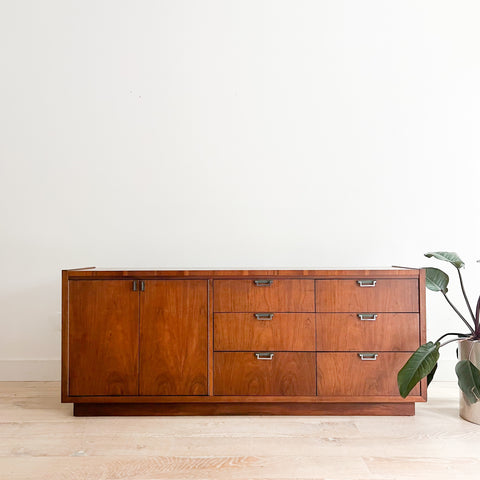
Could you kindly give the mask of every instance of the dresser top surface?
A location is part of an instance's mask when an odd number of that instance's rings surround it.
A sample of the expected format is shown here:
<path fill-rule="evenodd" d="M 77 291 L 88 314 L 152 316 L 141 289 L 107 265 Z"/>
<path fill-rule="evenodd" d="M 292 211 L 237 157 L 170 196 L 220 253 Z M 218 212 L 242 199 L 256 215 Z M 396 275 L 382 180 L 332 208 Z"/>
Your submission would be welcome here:
<path fill-rule="evenodd" d="M 185 277 L 230 278 L 257 277 L 291 277 L 300 278 L 359 277 L 387 277 L 418 278 L 421 274 L 421 269 L 416 269 L 389 267 L 379 267 L 336 269 L 331 268 L 315 269 L 284 269 L 280 268 L 268 269 L 207 269 L 195 268 L 186 270 L 172 269 L 130 268 L 113 268 L 87 267 L 76 269 L 66 269 L 62 271 L 68 278 L 103 277 L 115 278 L 122 277 L 149 277 L 153 278 L 162 277 Z"/>

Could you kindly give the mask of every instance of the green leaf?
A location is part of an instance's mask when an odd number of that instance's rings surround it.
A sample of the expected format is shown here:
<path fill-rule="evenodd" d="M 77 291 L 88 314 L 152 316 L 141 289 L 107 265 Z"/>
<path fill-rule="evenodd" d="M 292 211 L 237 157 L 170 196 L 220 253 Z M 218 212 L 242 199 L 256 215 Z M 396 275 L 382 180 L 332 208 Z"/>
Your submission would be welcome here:
<path fill-rule="evenodd" d="M 440 260 L 449 262 L 453 265 L 458 269 L 463 268 L 465 264 L 464 263 L 460 258 L 457 253 L 453 252 L 429 252 L 431 253 L 426 253 L 425 256 L 429 258 L 433 257 Z"/>
<path fill-rule="evenodd" d="M 457 363 L 455 370 L 458 378 L 458 384 L 466 399 L 471 404 L 476 403 L 480 398 L 480 371 L 470 360 L 462 360 Z"/>
<path fill-rule="evenodd" d="M 427 387 L 429 386 L 432 381 L 437 370 L 438 364 L 437 362 L 431 372 L 427 375 Z"/>
<path fill-rule="evenodd" d="M 449 278 L 446 273 L 439 269 L 430 267 L 426 267 L 426 287 L 433 291 L 441 291 L 446 294 L 448 290 L 447 286 L 449 282 Z"/>
<path fill-rule="evenodd" d="M 440 343 L 427 342 L 427 343 L 419 347 L 416 352 L 414 352 L 406 363 L 398 373 L 397 380 L 400 394 L 403 398 L 407 397 L 410 392 L 420 380 L 432 372 L 439 358 L 439 351 Z"/>

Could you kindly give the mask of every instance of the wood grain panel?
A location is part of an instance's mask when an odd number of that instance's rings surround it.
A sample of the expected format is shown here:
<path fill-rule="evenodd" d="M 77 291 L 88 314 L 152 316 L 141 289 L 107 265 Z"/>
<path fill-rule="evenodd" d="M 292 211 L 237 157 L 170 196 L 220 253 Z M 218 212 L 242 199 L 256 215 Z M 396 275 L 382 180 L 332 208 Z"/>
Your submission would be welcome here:
<path fill-rule="evenodd" d="M 280 279 L 264 279 L 273 281 L 270 286 L 258 286 L 254 280 L 214 280 L 214 312 L 315 312 L 314 289 L 314 280 Z"/>
<path fill-rule="evenodd" d="M 419 298 L 418 279 L 375 279 L 377 284 L 373 287 L 361 287 L 356 280 L 316 280 L 316 306 L 317 312 L 386 312 L 419 312 Z"/>
<path fill-rule="evenodd" d="M 332 395 L 331 396 L 325 395 L 320 396 L 312 395 L 276 395 L 216 395 L 212 396 L 202 395 L 157 395 L 121 396 L 92 396 L 70 397 L 70 401 L 76 403 L 183 403 L 237 403 L 241 402 L 250 403 L 268 402 L 277 403 L 298 403 L 313 402 L 318 403 L 341 402 L 379 403 L 392 402 L 396 403 L 411 402 L 423 402 L 423 398 L 419 395 L 409 396 L 407 401 L 396 395 L 372 395 L 366 396 L 349 394 L 344 396 Z"/>
<path fill-rule="evenodd" d="M 213 363 L 214 341 L 214 332 L 213 299 L 213 280 L 209 278 L 208 283 L 208 395 L 211 396 L 213 395 Z"/>
<path fill-rule="evenodd" d="M 214 354 L 214 395 L 315 395 L 316 390 L 315 379 L 315 354 L 300 352 L 275 352 L 272 360 L 258 360 L 253 352 L 223 352 Z"/>
<path fill-rule="evenodd" d="M 420 315 L 420 344 L 422 345 L 426 343 L 426 290 L 426 269 L 422 269 L 418 272 L 420 273 L 419 280 L 419 301 L 420 309 L 419 307 Z M 427 378 L 423 378 L 420 383 L 420 388 L 422 397 L 424 401 L 427 401 Z"/>
<path fill-rule="evenodd" d="M 292 415 L 300 416 L 327 415 L 343 416 L 348 415 L 406 416 L 415 414 L 415 404 L 411 402 L 406 403 L 278 403 L 258 402 L 260 403 L 178 403 L 163 404 L 155 403 L 124 404 L 118 403 L 74 404 L 74 416 L 128 416 L 132 415 L 147 416 L 167 416 L 180 415 L 184 416 L 213 415 Z"/>
<path fill-rule="evenodd" d="M 376 320 L 360 320 L 358 314 L 348 313 L 323 313 L 316 315 L 317 341 L 317 350 L 324 351 L 355 351 L 359 350 L 368 351 L 373 350 L 382 351 L 414 351 L 420 346 L 419 315 L 415 313 L 381 313 L 377 314 Z"/>
<path fill-rule="evenodd" d="M 208 359 L 208 318 L 207 311 L 208 301 L 207 280 L 150 280 L 145 282 L 145 291 L 141 292 L 140 315 L 140 395 L 207 395 Z"/>
<path fill-rule="evenodd" d="M 262 350 L 271 351 L 315 351 L 315 314 L 305 313 L 274 313 L 271 320 L 257 319 L 254 313 L 217 313 L 214 317 L 214 340 L 215 350 L 234 351 Z"/>
<path fill-rule="evenodd" d="M 68 293 L 69 289 L 68 272 L 64 270 L 62 273 L 62 333 L 61 356 L 61 394 L 62 402 L 67 402 L 69 394 L 69 331 L 68 327 L 69 317 L 68 318 L 69 310 L 69 297 Z"/>
<path fill-rule="evenodd" d="M 132 290 L 132 281 L 124 280 L 83 280 L 69 282 L 68 333 L 68 351 L 69 391 L 70 395 L 138 395 L 138 323 L 139 293 Z"/>
<path fill-rule="evenodd" d="M 412 353 L 394 352 L 379 352 L 377 360 L 371 361 L 361 360 L 356 352 L 317 353 L 317 395 L 324 396 L 387 395 L 400 397 L 397 384 L 397 373 L 408 359 Z M 418 385 L 412 390 L 411 395 L 420 395 L 420 388 Z"/>

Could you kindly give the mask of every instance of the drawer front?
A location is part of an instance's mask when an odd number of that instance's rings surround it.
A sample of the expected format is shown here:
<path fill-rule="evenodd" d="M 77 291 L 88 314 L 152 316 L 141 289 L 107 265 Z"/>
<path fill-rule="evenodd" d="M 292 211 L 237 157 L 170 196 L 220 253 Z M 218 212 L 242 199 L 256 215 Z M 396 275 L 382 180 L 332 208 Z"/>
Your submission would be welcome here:
<path fill-rule="evenodd" d="M 258 359 L 255 352 L 222 352 L 214 354 L 214 395 L 316 395 L 315 353 L 293 352 L 274 352 L 271 359 Z M 260 357 L 268 354 L 258 353 Z"/>
<path fill-rule="evenodd" d="M 316 302 L 317 312 L 350 312 L 354 313 L 369 312 L 419 312 L 419 302 L 418 279 L 359 279 L 357 280 L 316 280 Z"/>
<path fill-rule="evenodd" d="M 260 279 L 250 280 L 214 280 L 214 312 L 315 312 L 314 280 L 266 279 Z"/>
<path fill-rule="evenodd" d="M 420 346 L 419 315 L 415 313 L 361 313 L 357 314 L 349 313 L 324 313 L 316 315 L 317 340 L 316 344 L 318 351 L 414 351 Z"/>
<path fill-rule="evenodd" d="M 412 353 L 398 352 L 378 352 L 377 360 L 362 360 L 357 352 L 347 352 L 345 353 L 317 353 L 317 390 L 319 396 L 369 396 L 373 395 L 396 396 L 400 397 L 397 384 L 397 373 L 409 358 Z M 418 384 L 412 391 L 410 395 L 420 395 L 420 388 Z"/>
<path fill-rule="evenodd" d="M 284 313 L 259 312 L 255 313 L 214 313 L 214 350 L 229 351 L 244 351 L 249 350 L 262 351 L 315 351 L 315 313 Z"/>

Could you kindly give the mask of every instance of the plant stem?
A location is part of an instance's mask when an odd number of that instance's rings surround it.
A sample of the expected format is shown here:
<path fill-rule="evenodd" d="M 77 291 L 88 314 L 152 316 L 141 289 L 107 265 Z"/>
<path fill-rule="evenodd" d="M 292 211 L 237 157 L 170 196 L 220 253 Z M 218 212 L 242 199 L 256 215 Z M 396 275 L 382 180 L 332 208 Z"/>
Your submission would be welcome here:
<path fill-rule="evenodd" d="M 447 333 L 443 335 L 434 342 L 434 343 L 438 343 L 439 342 L 444 338 L 448 336 L 454 335 L 460 338 L 467 338 L 471 336 L 470 334 L 466 334 L 454 332 L 450 332 L 452 333 Z"/>
<path fill-rule="evenodd" d="M 454 338 L 456 339 L 452 339 L 445 342 L 441 344 L 440 344 L 439 348 L 440 348 L 450 343 L 452 343 L 457 341 L 464 340 L 461 338 Z"/>
<path fill-rule="evenodd" d="M 452 308 L 462 320 L 468 328 L 472 334 L 474 333 L 474 329 L 471 326 L 463 316 L 458 310 L 452 303 L 449 299 L 444 291 L 443 290 L 441 291 L 447 301 Z"/>
<path fill-rule="evenodd" d="M 457 268 L 457 270 L 459 277 L 462 292 L 466 302 L 469 311 L 473 321 L 476 329 L 477 325 L 476 318 L 474 314 L 467 296 L 464 288 L 463 279 L 460 270 L 460 268 Z"/>
<path fill-rule="evenodd" d="M 477 322 L 474 335 L 475 333 L 475 338 L 479 338 L 480 334 L 480 321 L 479 323 L 480 315 L 480 295 L 479 298 L 477 302 L 476 310 L 476 314 L 475 317 Z"/>

